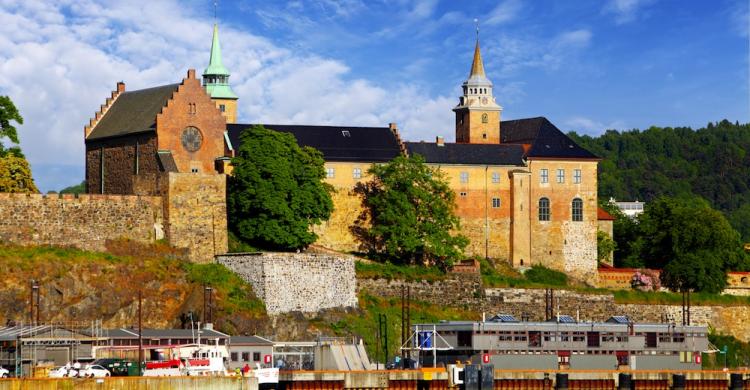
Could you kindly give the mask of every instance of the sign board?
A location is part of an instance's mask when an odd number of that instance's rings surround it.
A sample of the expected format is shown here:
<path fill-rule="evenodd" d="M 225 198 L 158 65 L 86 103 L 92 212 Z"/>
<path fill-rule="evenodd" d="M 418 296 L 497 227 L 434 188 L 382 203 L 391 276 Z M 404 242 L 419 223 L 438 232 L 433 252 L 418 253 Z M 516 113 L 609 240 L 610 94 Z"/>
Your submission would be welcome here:
<path fill-rule="evenodd" d="M 261 369 L 257 369 L 253 371 L 253 375 L 258 379 L 258 384 L 271 383 L 279 383 L 279 368 L 263 368 Z"/>
<path fill-rule="evenodd" d="M 490 361 L 490 355 L 488 354 L 483 354 L 482 358 L 482 362 L 485 364 L 488 364 Z"/>
<path fill-rule="evenodd" d="M 271 355 L 264 355 L 264 360 L 263 358 L 264 364 L 270 364 L 272 362 L 272 358 Z"/>
<path fill-rule="evenodd" d="M 701 364 L 702 362 L 702 357 L 700 352 L 696 352 L 694 355 L 696 365 L 697 364 Z"/>

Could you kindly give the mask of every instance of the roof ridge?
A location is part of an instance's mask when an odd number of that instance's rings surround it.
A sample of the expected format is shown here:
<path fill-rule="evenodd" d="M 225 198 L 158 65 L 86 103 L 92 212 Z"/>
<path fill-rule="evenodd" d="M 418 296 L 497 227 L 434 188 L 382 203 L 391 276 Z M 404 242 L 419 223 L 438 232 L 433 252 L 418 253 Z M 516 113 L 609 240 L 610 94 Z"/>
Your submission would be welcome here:
<path fill-rule="evenodd" d="M 130 94 L 140 92 L 152 91 L 152 90 L 164 88 L 168 87 L 177 88 L 180 84 L 181 86 L 182 82 L 179 83 L 174 83 L 161 85 L 152 87 L 135 90 L 122 92 L 124 93 L 122 94 Z"/>

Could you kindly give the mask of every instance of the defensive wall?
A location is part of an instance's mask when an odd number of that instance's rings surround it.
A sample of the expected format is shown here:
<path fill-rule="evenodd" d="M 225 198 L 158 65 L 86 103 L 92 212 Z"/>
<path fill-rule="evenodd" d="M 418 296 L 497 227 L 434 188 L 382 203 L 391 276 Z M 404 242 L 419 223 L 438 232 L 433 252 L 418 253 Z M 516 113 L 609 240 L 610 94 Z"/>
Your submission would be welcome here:
<path fill-rule="evenodd" d="M 354 258 L 343 255 L 307 253 L 242 253 L 217 256 L 217 262 L 226 266 L 252 285 L 255 293 L 265 304 L 267 313 L 271 315 L 295 311 L 306 313 L 316 312 L 323 309 L 341 307 L 356 307 L 358 302 L 356 294 L 356 280 Z"/>
<path fill-rule="evenodd" d="M 224 175 L 207 175 L 170 173 L 161 178 L 162 191 L 160 195 L 127 195 L 73 194 L 53 195 L 0 193 L 0 241 L 23 245 L 43 245 L 70 246 L 93 251 L 105 251 L 105 241 L 122 238 L 145 242 L 166 239 L 169 244 L 175 247 L 188 249 L 188 258 L 195 262 L 211 262 L 214 255 L 227 252 L 227 232 L 225 195 L 226 179 Z"/>
<path fill-rule="evenodd" d="M 515 315 L 518 319 L 525 317 L 532 321 L 545 321 L 545 289 L 507 288 L 482 288 L 479 276 L 467 274 L 452 274 L 444 280 L 430 283 L 426 281 L 405 282 L 400 280 L 372 279 L 358 279 L 357 291 L 384 297 L 400 298 L 402 285 L 410 287 L 412 299 L 431 303 L 436 305 L 461 307 L 491 316 L 499 313 Z M 682 322 L 682 307 L 677 305 L 624 304 L 616 302 L 613 294 L 601 294 L 583 293 L 571 290 L 555 290 L 553 306 L 555 313 L 570 315 L 583 321 L 604 321 L 613 315 L 626 315 L 637 322 Z M 730 334 L 743 341 L 750 341 L 750 306 L 697 306 L 691 306 L 691 325 L 710 325 L 720 332 Z"/>

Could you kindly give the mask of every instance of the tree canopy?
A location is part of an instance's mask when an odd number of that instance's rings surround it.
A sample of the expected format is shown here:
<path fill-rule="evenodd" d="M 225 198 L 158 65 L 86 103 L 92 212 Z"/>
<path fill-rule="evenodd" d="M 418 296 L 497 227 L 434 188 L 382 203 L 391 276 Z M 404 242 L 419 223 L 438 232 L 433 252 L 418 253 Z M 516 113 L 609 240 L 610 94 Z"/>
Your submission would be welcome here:
<path fill-rule="evenodd" d="M 676 290 L 689 289 L 708 292 L 719 292 L 726 286 L 726 270 L 746 270 L 748 265 L 739 236 L 721 213 L 711 208 L 707 201 L 697 198 L 682 198 L 660 197 L 647 204 L 645 212 L 638 217 L 637 234 L 630 255 L 630 265 L 637 265 L 663 270 L 661 277 L 663 285 Z"/>
<path fill-rule="evenodd" d="M 310 227 L 328 219 L 333 209 L 333 205 L 330 195 L 331 187 L 323 182 L 325 175 L 323 155 L 311 147 L 299 147 L 293 135 L 270 130 L 260 126 L 253 126 L 240 134 L 241 144 L 232 162 L 233 172 L 229 182 L 228 209 L 230 228 L 242 239 L 258 247 L 279 250 L 291 250 L 304 248 L 316 240 L 317 236 Z"/>
<path fill-rule="evenodd" d="M 740 124 L 722 120 L 697 130 L 686 127 L 652 127 L 646 130 L 615 131 L 609 130 L 599 137 L 581 136 L 571 132 L 571 137 L 582 146 L 604 159 L 599 165 L 599 198 L 606 199 L 651 201 L 660 196 L 697 196 L 707 200 L 716 209 L 723 213 L 746 242 L 750 242 L 750 156 L 747 152 L 750 148 L 750 124 Z"/>
<path fill-rule="evenodd" d="M 369 252 L 376 257 L 396 263 L 406 263 L 433 264 L 444 268 L 463 256 L 463 250 L 468 244 L 468 238 L 454 232 L 460 231 L 459 220 L 455 213 L 455 193 L 451 190 L 443 173 L 426 165 L 423 158 L 418 155 L 411 157 L 399 156 L 387 164 L 373 165 L 368 172 L 372 177 L 371 181 L 361 185 L 357 191 L 363 195 L 364 210 L 355 228 L 355 232 Z"/>
<path fill-rule="evenodd" d="M 34 182 L 31 174 L 31 170 L 28 163 L 24 157 L 20 157 L 14 154 L 8 154 L 4 156 L 0 156 L 0 192 L 13 193 L 37 193 L 39 192 Z"/>
<path fill-rule="evenodd" d="M 9 96 L 0 96 L 0 157 L 8 154 L 12 154 L 22 158 L 23 156 L 20 149 L 18 146 L 6 147 L 1 141 L 5 137 L 15 144 L 19 144 L 19 139 L 17 131 L 13 123 L 23 124 L 23 119 L 18 110 L 12 101 Z"/>

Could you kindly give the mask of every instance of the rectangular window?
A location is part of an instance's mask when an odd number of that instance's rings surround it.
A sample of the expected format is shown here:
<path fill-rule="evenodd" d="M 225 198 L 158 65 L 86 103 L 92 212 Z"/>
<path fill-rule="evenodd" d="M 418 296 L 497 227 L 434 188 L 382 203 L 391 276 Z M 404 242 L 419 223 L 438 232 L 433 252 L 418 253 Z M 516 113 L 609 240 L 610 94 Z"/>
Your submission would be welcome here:
<path fill-rule="evenodd" d="M 231 355 L 231 361 L 233 362 L 237 362 L 238 354 L 237 352 L 232 352 Z"/>
<path fill-rule="evenodd" d="M 221 112 L 225 112 L 226 108 L 224 104 L 220 104 L 219 107 Z"/>
<path fill-rule="evenodd" d="M 259 362 L 260 360 L 260 352 L 253 352 L 253 361 L 255 362 Z"/>
<path fill-rule="evenodd" d="M 356 179 L 360 179 L 362 173 L 361 168 L 354 168 L 353 171 L 353 178 Z"/>
<path fill-rule="evenodd" d="M 329 178 L 334 178 L 335 176 L 335 169 L 333 168 L 326 168 L 326 177 Z"/>
<path fill-rule="evenodd" d="M 498 208 L 501 206 L 501 202 L 500 198 L 496 197 L 493 197 L 492 200 L 492 207 L 494 208 Z"/>
<path fill-rule="evenodd" d="M 557 183 L 564 183 L 565 179 L 565 170 L 563 169 L 557 169 Z"/>
<path fill-rule="evenodd" d="M 469 175 L 468 172 L 461 172 L 460 175 L 460 182 L 463 183 L 468 183 L 469 179 Z"/>
<path fill-rule="evenodd" d="M 574 171 L 573 182 L 576 184 L 580 184 L 581 182 L 581 170 L 579 169 L 574 169 Z"/>
<path fill-rule="evenodd" d="M 500 174 L 497 172 L 493 172 L 492 175 L 492 183 L 500 183 Z"/>
<path fill-rule="evenodd" d="M 549 174 L 548 169 L 541 169 L 540 174 L 540 182 L 543 183 L 548 183 L 549 181 Z"/>
<path fill-rule="evenodd" d="M 249 362 L 249 352 L 242 352 L 242 361 Z"/>
<path fill-rule="evenodd" d="M 466 197 L 467 195 L 467 193 L 465 192 L 461 192 L 458 194 L 462 197 Z"/>

